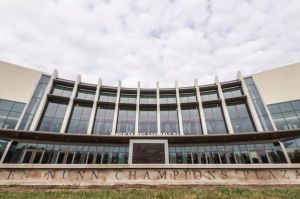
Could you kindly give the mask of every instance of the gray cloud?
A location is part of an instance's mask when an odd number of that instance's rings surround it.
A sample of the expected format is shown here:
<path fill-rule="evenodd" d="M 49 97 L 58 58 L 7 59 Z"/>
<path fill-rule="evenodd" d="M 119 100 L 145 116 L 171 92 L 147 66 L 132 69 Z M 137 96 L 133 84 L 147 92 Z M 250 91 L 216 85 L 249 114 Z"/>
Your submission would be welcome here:
<path fill-rule="evenodd" d="M 61 77 L 75 80 L 76 74 L 81 74 L 84 82 L 96 83 L 100 76 L 106 85 L 115 85 L 120 78 L 127 87 L 135 87 L 139 79 L 144 87 L 153 87 L 158 79 L 162 86 L 173 86 L 175 80 L 179 80 L 180 85 L 192 85 L 195 77 L 201 84 L 213 83 L 215 75 L 219 75 L 222 81 L 234 79 L 238 70 L 242 71 L 245 75 L 300 61 L 300 35 L 299 31 L 300 21 L 298 16 L 300 12 L 300 1 L 294 0 L 279 0 L 275 2 L 270 0 L 254 0 L 250 1 L 230 0 L 225 1 L 183 0 L 170 1 L 164 0 L 135 0 L 108 0 L 104 1 L 92 0 L 81 0 L 77 1 L 67 0 L 44 1 L 36 0 L 12 0 L 0 2 L 0 59 L 50 73 L 54 68 L 58 69 Z"/>

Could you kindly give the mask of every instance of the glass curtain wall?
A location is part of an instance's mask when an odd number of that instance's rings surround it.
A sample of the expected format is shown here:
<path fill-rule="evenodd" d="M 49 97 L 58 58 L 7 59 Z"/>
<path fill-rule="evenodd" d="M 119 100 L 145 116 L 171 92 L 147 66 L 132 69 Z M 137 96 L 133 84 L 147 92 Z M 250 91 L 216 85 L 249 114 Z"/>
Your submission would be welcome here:
<path fill-rule="evenodd" d="M 68 97 L 68 99 L 71 95 L 73 90 L 73 86 L 66 85 L 62 84 L 56 84 L 58 83 L 54 84 L 52 90 L 51 94 L 58 96 L 64 97 Z"/>
<path fill-rule="evenodd" d="M 197 106 L 192 106 L 194 107 L 181 107 L 182 120 L 183 124 L 183 131 L 185 135 L 198 135 L 202 134 L 202 129 L 200 119 L 199 111 Z"/>
<path fill-rule="evenodd" d="M 297 100 L 293 101 L 281 103 L 269 105 L 268 106 L 276 126 L 278 130 L 298 129 L 300 128 L 300 100 Z"/>
<path fill-rule="evenodd" d="M 258 116 L 264 131 L 272 131 L 274 130 L 271 123 L 270 119 L 267 113 L 266 109 L 262 100 L 257 89 L 252 77 L 247 77 L 249 78 L 244 78 L 245 82 L 246 85 L 249 92 L 250 97 L 253 103 Z"/>
<path fill-rule="evenodd" d="M 64 102 L 55 102 L 50 101 L 48 102 L 43 115 L 40 121 L 40 122 L 39 126 L 37 130 L 40 131 L 55 132 L 59 132 L 61 128 L 61 127 L 66 111 L 68 105 Z"/>
<path fill-rule="evenodd" d="M 112 131 L 113 120 L 114 116 L 114 107 L 98 107 L 95 119 L 93 131 L 93 134 L 100 135 L 110 135 Z"/>
<path fill-rule="evenodd" d="M 156 109 L 147 109 L 143 108 L 145 109 L 140 109 L 139 116 L 139 133 L 142 134 L 148 135 L 149 134 L 156 134 L 157 132 L 157 113 Z"/>
<path fill-rule="evenodd" d="M 120 103 L 132 104 L 136 104 L 137 97 L 137 93 L 122 93 L 121 91 L 120 98 Z"/>
<path fill-rule="evenodd" d="M 161 108 L 160 112 L 160 116 L 161 130 L 162 134 L 179 134 L 179 127 L 178 114 L 176 109 L 163 109 Z"/>
<path fill-rule="evenodd" d="M 201 100 L 202 102 L 211 101 L 218 100 L 219 98 L 218 93 L 219 92 L 215 89 L 211 90 L 201 90 L 200 92 Z"/>
<path fill-rule="evenodd" d="M 30 127 L 37 110 L 40 104 L 40 102 L 46 90 L 46 88 L 49 82 L 50 78 L 51 77 L 42 75 L 35 90 L 33 95 L 28 105 L 24 115 L 21 121 L 20 125 L 18 129 L 21 130 L 29 130 Z"/>
<path fill-rule="evenodd" d="M 103 102 L 107 102 L 114 103 L 116 102 L 116 99 L 117 91 L 110 91 L 102 90 L 100 89 L 99 101 Z"/>
<path fill-rule="evenodd" d="M 241 86 L 235 86 L 233 87 L 224 88 L 222 89 L 223 91 L 223 95 L 225 99 L 238 97 L 243 96 L 243 92 L 242 91 Z"/>
<path fill-rule="evenodd" d="M 11 101 L 0 99 L 0 130 L 1 128 L 6 129 L 14 129 L 18 121 L 25 106 L 25 104 L 23 103 Z"/>
<path fill-rule="evenodd" d="M 300 163 L 300 140 L 299 138 L 297 139 L 291 140 L 283 142 L 283 143 L 285 147 L 291 162 L 292 163 Z"/>
<path fill-rule="evenodd" d="M 157 98 L 156 93 L 141 93 L 140 96 L 140 104 L 156 104 Z"/>
<path fill-rule="evenodd" d="M 128 145 L 99 145 L 95 146 L 91 145 L 87 146 L 83 145 L 73 145 L 51 144 L 22 143 L 18 143 L 14 142 L 10 148 L 7 155 L 5 159 L 5 163 L 40 164 L 128 164 Z"/>
<path fill-rule="evenodd" d="M 76 98 L 81 99 L 93 101 L 95 97 L 95 90 L 84 88 L 78 88 L 78 90 Z"/>
<path fill-rule="evenodd" d="M 197 102 L 196 91 L 194 90 L 192 91 L 180 91 L 180 103 L 192 103 Z"/>
<path fill-rule="evenodd" d="M 200 145 L 189 145 L 191 146 L 171 145 L 169 147 L 169 159 L 171 164 L 268 164 L 287 163 L 286 159 L 280 146 L 278 143 L 268 143 L 264 144 L 239 144 L 217 145 L 206 146 Z"/>
<path fill-rule="evenodd" d="M 249 112 L 246 102 L 238 102 L 240 103 L 236 103 L 232 104 L 232 103 L 227 104 L 227 107 L 231 121 L 233 129 L 235 133 L 243 133 L 252 132 L 256 131 L 255 127 Z"/>
<path fill-rule="evenodd" d="M 75 133 L 86 134 L 91 114 L 92 107 L 91 105 L 79 104 L 74 104 L 72 112 L 68 126 L 67 131 L 69 133 Z"/>
<path fill-rule="evenodd" d="M 176 104 L 177 102 L 176 97 L 176 93 L 160 93 L 160 104 Z"/>
<path fill-rule="evenodd" d="M 120 108 L 119 110 L 117 124 L 117 133 L 132 134 L 134 134 L 135 130 L 135 126 L 136 112 L 135 108 L 129 109 L 131 108 Z"/>
<path fill-rule="evenodd" d="M 222 110 L 221 109 L 221 105 L 217 104 L 212 104 L 208 105 L 203 105 L 203 107 L 205 119 L 208 134 L 225 134 L 228 132 L 226 126 Z"/>

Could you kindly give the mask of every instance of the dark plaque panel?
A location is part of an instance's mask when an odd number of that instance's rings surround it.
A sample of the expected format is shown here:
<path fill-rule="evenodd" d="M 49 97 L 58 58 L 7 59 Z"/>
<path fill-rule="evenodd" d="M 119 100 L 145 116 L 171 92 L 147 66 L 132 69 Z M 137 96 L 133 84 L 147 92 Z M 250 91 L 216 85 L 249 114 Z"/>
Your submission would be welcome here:
<path fill-rule="evenodd" d="M 165 162 L 165 157 L 164 144 L 156 143 L 133 143 L 133 154 L 132 163 L 137 164 L 148 164 L 146 163 L 153 164 L 164 164 Z"/>

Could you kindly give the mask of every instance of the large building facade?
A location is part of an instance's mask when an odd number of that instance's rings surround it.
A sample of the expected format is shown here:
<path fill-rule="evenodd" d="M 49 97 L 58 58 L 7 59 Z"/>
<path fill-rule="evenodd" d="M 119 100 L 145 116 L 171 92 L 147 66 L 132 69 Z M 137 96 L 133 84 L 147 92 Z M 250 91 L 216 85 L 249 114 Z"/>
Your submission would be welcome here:
<path fill-rule="evenodd" d="M 174 88 L 161 88 L 157 82 L 157 88 L 141 88 L 139 82 L 136 88 L 127 88 L 122 86 L 120 81 L 117 87 L 102 84 L 101 79 L 95 84 L 88 84 L 81 81 L 80 75 L 74 80 L 60 79 L 56 70 L 49 74 L 25 68 L 4 62 L 0 62 L 0 164 L 4 165 L 17 164 L 89 165 L 117 164 L 126 165 L 142 164 L 187 165 L 246 165 L 288 165 L 300 163 L 300 64 L 290 65 L 244 77 L 239 71 L 236 78 L 227 82 L 222 82 L 216 77 L 214 83 L 207 85 L 198 85 L 196 79 L 191 87 L 179 87 L 176 81 Z"/>

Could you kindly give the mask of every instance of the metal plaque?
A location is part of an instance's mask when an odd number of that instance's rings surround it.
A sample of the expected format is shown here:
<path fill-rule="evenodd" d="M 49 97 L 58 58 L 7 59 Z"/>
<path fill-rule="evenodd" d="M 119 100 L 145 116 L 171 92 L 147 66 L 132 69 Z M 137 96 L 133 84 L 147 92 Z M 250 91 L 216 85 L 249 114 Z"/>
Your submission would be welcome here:
<path fill-rule="evenodd" d="M 164 164 L 165 162 L 165 155 L 164 144 L 162 143 L 134 143 L 133 146 L 133 154 L 132 163 L 135 164 Z"/>

